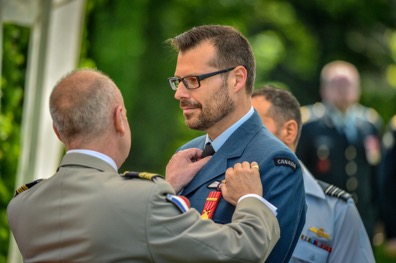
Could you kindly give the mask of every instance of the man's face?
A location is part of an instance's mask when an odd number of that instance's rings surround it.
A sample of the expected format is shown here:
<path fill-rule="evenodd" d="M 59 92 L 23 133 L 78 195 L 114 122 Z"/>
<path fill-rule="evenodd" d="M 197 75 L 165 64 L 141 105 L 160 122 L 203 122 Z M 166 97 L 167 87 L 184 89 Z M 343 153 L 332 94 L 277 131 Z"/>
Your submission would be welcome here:
<path fill-rule="evenodd" d="M 358 77 L 355 72 L 347 68 L 341 67 L 336 67 L 328 73 L 329 82 L 325 86 L 323 90 L 322 96 L 323 100 L 337 108 L 342 111 L 346 111 L 350 106 L 358 102 L 360 94 L 360 90 L 359 86 Z"/>
<path fill-rule="evenodd" d="M 230 96 L 227 79 L 224 81 L 223 74 L 219 74 L 200 81 L 200 87 L 196 89 L 187 89 L 181 81 L 175 94 L 175 98 L 180 101 L 180 108 L 182 109 L 186 124 L 189 128 L 199 130 L 206 131 L 210 128 L 218 126 L 224 118 L 235 110 L 235 103 Z M 185 52 L 178 54 L 175 76 L 180 77 L 205 74 L 220 70 L 220 69 L 210 66 L 209 62 L 215 57 L 215 49 L 209 42 L 204 42 Z"/>

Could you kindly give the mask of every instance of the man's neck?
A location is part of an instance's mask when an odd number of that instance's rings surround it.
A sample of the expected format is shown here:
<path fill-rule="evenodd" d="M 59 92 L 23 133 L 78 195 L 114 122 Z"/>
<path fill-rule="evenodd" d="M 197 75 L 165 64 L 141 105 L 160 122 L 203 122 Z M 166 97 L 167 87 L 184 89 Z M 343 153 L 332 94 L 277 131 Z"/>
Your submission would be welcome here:
<path fill-rule="evenodd" d="M 213 141 L 214 140 L 225 131 L 237 122 L 248 113 L 251 107 L 238 111 L 236 111 L 232 114 L 230 114 L 205 131 L 208 134 L 209 138 Z"/>

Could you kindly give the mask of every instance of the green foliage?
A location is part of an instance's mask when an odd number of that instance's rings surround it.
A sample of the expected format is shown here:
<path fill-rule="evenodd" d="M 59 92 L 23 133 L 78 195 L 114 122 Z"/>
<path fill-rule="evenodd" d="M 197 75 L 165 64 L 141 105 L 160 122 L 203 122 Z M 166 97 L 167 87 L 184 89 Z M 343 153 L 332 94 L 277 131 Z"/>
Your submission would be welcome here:
<path fill-rule="evenodd" d="M 356 65 L 362 75 L 362 103 L 375 108 L 387 122 L 396 111 L 396 91 L 391 87 L 396 87 L 396 37 L 394 3 L 390 1 L 354 0 L 339 1 L 301 0 L 290 1 L 282 0 L 221 0 L 211 1 L 189 0 L 170 0 L 166 1 L 146 0 L 135 1 L 125 0 L 87 0 L 83 40 L 79 67 L 95 67 L 109 75 L 120 88 L 124 96 L 131 125 L 133 141 L 131 153 L 121 170 L 146 170 L 163 174 L 167 162 L 176 149 L 190 139 L 203 133 L 189 130 L 184 123 L 184 119 L 167 81 L 167 77 L 174 75 L 177 54 L 164 41 L 198 25 L 207 24 L 227 24 L 237 27 L 251 42 L 257 59 L 256 87 L 266 83 L 275 83 L 292 91 L 303 105 L 319 100 L 319 72 L 324 64 L 335 59 L 347 60 Z M 6 205 L 13 194 L 16 170 L 20 149 L 20 127 L 29 29 L 4 24 L 3 70 L 1 80 L 0 131 L 0 263 L 5 262 L 9 234 L 5 214 Z"/>
<path fill-rule="evenodd" d="M 20 150 L 20 130 L 22 114 L 23 98 L 23 88 L 25 77 L 26 61 L 29 33 L 28 29 L 8 24 L 4 24 L 3 32 L 4 36 L 3 51 L 3 70 L 1 78 L 0 123 L 0 245 L 0 263 L 6 262 L 9 238 L 9 230 L 6 218 L 6 208 L 13 195 L 15 186 L 15 178 Z"/>

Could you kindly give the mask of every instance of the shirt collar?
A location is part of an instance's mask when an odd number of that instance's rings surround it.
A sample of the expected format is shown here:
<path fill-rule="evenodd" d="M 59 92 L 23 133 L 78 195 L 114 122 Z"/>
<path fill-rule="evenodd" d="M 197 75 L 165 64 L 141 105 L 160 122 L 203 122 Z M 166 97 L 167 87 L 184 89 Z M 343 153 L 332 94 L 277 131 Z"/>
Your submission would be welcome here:
<path fill-rule="evenodd" d="M 108 156 L 99 152 L 90 150 L 82 149 L 74 149 L 66 152 L 66 154 L 73 153 L 80 153 L 88 155 L 93 156 L 100 159 L 104 161 L 113 167 L 116 172 L 118 171 L 117 165 L 116 164 L 114 160 Z"/>
<path fill-rule="evenodd" d="M 325 193 L 319 184 L 309 171 L 307 169 L 301 161 L 300 160 L 300 165 L 301 163 L 303 177 L 304 187 L 306 194 L 317 197 L 317 198 L 326 199 Z"/>
<path fill-rule="evenodd" d="M 212 146 L 216 152 L 220 149 L 220 148 L 231 135 L 245 122 L 253 115 L 254 111 L 253 107 L 251 107 L 249 111 L 240 119 L 222 133 L 214 140 L 212 142 L 207 134 L 205 144 L 208 142 L 211 142 Z"/>

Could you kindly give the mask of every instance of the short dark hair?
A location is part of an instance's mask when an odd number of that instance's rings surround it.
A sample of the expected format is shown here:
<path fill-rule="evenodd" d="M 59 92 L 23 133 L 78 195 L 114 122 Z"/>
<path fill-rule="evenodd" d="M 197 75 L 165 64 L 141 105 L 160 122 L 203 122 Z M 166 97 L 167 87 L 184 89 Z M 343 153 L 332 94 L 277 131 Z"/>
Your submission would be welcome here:
<path fill-rule="evenodd" d="M 273 119 L 278 127 L 279 127 L 289 120 L 295 120 L 298 126 L 298 133 L 296 143 L 297 144 L 300 135 L 302 124 L 301 113 L 300 108 L 300 104 L 297 99 L 293 96 L 291 92 L 276 87 L 271 85 L 266 85 L 253 91 L 252 97 L 263 96 L 272 104 L 268 111 L 268 115 Z"/>
<path fill-rule="evenodd" d="M 250 44 L 246 38 L 237 30 L 233 27 L 220 25 L 205 25 L 201 26 L 195 27 L 173 38 L 168 39 L 167 42 L 171 44 L 178 52 L 184 52 L 195 47 L 204 41 L 210 41 L 216 49 L 217 55 L 212 62 L 214 66 L 220 69 L 241 65 L 245 67 L 247 71 L 246 90 L 248 94 L 252 94 L 255 76 L 256 64 L 254 55 Z"/>

